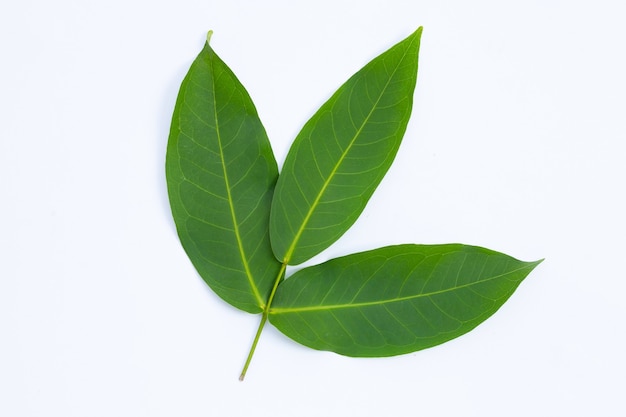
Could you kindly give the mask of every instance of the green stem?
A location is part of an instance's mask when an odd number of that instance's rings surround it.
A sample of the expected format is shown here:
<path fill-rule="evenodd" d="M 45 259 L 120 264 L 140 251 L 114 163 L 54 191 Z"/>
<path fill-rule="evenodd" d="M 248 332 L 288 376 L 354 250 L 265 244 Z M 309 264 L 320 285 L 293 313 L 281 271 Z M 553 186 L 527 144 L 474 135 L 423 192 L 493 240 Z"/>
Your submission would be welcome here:
<path fill-rule="evenodd" d="M 239 378 L 240 381 L 243 381 L 255 350 L 262 331 L 265 324 L 267 320 L 267 315 L 264 310 L 261 321 L 256 333 L 255 337 L 248 355 L 244 366 Z"/>
<path fill-rule="evenodd" d="M 261 334 L 265 324 L 267 322 L 270 308 L 277 289 L 279 284 L 283 279 L 286 267 L 286 263 L 283 263 L 280 269 L 276 278 L 271 292 L 267 302 L 263 310 L 262 315 L 261 321 L 258 328 L 247 358 L 239 378 L 240 381 L 243 381 L 253 356 Z"/>

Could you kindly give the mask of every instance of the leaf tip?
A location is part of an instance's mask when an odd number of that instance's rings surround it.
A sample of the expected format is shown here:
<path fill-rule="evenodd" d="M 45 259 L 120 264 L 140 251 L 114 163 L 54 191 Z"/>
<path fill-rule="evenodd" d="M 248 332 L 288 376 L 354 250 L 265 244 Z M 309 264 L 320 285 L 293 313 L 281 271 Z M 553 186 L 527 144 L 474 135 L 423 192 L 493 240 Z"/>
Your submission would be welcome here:
<path fill-rule="evenodd" d="M 207 34 L 207 36 L 206 41 L 208 45 L 210 42 L 210 40 L 213 34 L 213 30 L 209 30 Z"/>
<path fill-rule="evenodd" d="M 527 265 L 531 268 L 531 272 L 533 270 L 546 259 L 544 258 L 543 258 L 536 261 L 527 262 Z"/>

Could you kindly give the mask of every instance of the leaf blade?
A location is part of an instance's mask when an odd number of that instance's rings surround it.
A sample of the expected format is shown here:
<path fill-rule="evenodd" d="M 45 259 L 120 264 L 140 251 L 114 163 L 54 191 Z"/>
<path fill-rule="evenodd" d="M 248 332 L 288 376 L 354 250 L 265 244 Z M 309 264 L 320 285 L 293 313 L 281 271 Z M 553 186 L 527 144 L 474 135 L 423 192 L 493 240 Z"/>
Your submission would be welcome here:
<path fill-rule="evenodd" d="M 299 264 L 311 258 L 337 240 L 356 220 L 393 161 L 407 126 L 412 107 L 412 101 L 416 80 L 421 27 L 416 32 L 374 59 L 344 83 L 305 125 L 290 149 L 277 184 L 270 217 L 270 237 L 275 256 L 282 262 L 289 264 Z"/>
<path fill-rule="evenodd" d="M 172 121 L 166 159 L 166 175 L 170 204 L 180 240 L 191 261 L 205 282 L 223 299 L 238 308 L 253 313 L 262 312 L 280 264 L 272 254 L 268 231 L 271 200 L 278 173 L 276 163 L 265 131 L 247 91 L 228 67 L 211 48 L 208 41 L 192 65 L 181 86 Z"/>
<path fill-rule="evenodd" d="M 343 355 L 368 357 L 404 354 L 440 344 L 466 333 L 495 313 L 539 262 L 522 262 L 503 254 L 482 248 L 454 244 L 450 245 L 401 245 L 382 248 L 335 259 L 320 265 L 300 270 L 279 286 L 270 314 L 270 322 L 282 332 L 298 342 L 315 349 L 333 351 Z"/>

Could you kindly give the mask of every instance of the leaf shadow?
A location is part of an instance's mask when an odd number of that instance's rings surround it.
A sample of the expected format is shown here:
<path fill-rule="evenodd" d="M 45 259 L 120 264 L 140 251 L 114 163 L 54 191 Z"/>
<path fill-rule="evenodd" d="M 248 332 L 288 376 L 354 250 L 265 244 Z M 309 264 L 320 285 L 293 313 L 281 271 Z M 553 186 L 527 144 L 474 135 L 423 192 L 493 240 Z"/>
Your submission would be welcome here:
<path fill-rule="evenodd" d="M 186 62 L 180 64 L 177 70 L 170 75 L 167 85 L 162 89 L 159 110 L 156 114 L 155 124 L 159 133 L 157 140 L 156 153 L 153 158 L 156 165 L 155 169 L 158 174 L 157 182 L 159 201 L 159 207 L 169 227 L 170 231 L 177 235 L 175 223 L 171 213 L 166 180 L 165 162 L 167 146 L 171 121 L 177 97 L 181 83 L 189 68 L 190 62 Z"/>

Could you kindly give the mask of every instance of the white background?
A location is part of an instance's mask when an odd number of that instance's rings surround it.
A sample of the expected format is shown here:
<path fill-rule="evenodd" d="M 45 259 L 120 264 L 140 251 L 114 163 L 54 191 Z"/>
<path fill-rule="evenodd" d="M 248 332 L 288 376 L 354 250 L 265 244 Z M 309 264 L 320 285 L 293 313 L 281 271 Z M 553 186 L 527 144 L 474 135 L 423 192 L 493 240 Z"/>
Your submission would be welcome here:
<path fill-rule="evenodd" d="M 0 5 L 0 416 L 580 416 L 625 416 L 626 318 L 624 258 L 626 153 L 626 34 L 623 1 L 310 1 L 58 1 L 24 0 Z M 264 332 L 245 383 L 237 379 L 259 318 L 233 309 L 214 295 L 197 275 L 179 244 L 169 210 L 164 175 L 164 157 L 171 115 L 180 81 L 202 46 L 208 29 L 214 29 L 212 45 L 250 92 L 268 132 L 280 165 L 297 130 L 341 83 L 373 57 L 420 27 L 424 26 L 414 113 L 396 161 L 355 227 L 314 262 L 391 243 L 468 243 L 492 248 L 524 260 L 545 259 L 496 315 L 467 335 L 438 347 L 396 358 L 353 359 L 300 347 L 269 326 Z"/>

